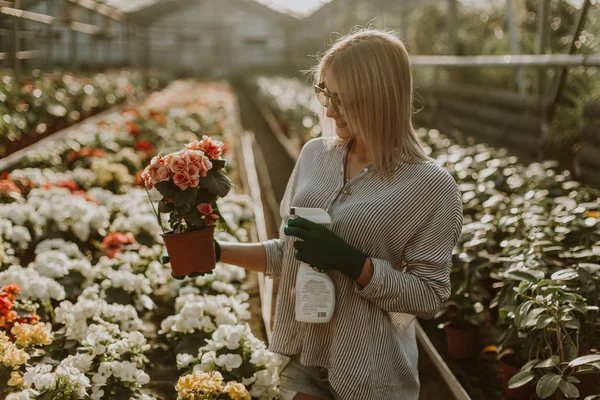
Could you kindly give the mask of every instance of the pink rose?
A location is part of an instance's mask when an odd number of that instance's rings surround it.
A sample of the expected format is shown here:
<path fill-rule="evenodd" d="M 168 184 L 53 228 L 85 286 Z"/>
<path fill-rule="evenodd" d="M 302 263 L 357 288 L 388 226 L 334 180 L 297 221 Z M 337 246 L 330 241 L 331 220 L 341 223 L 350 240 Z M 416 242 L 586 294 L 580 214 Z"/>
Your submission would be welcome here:
<path fill-rule="evenodd" d="M 186 170 L 187 165 L 187 161 L 182 155 L 178 154 L 175 154 L 171 159 L 169 165 L 169 167 L 172 173 L 177 174 L 177 173 L 181 173 Z"/>
<path fill-rule="evenodd" d="M 197 166 L 199 169 L 200 174 L 203 178 L 207 175 L 207 171 L 211 169 L 212 167 L 212 162 L 206 156 L 202 156 Z"/>
<path fill-rule="evenodd" d="M 173 181 L 181 190 L 185 190 L 189 187 L 190 179 L 189 175 L 185 173 L 176 173 L 173 177 Z"/>
<path fill-rule="evenodd" d="M 194 176 L 190 176 L 189 186 L 192 187 L 197 187 L 199 184 L 199 179 L 200 179 L 198 175 Z"/>
<path fill-rule="evenodd" d="M 160 165 L 156 171 L 156 179 L 155 183 L 166 181 L 170 179 L 170 172 L 169 168 L 165 165 Z"/>
<path fill-rule="evenodd" d="M 195 164 L 199 163 L 202 156 L 204 156 L 204 153 L 201 151 L 188 151 L 187 154 L 190 163 Z"/>
<path fill-rule="evenodd" d="M 203 203 L 197 206 L 198 211 L 205 215 L 208 215 L 212 213 L 213 211 L 212 207 L 210 204 L 206 203 Z"/>
<path fill-rule="evenodd" d="M 148 172 L 148 168 L 147 167 L 144 171 L 143 173 L 142 171 L 141 177 L 144 183 L 145 187 L 149 190 L 151 190 L 154 186 Z"/>
<path fill-rule="evenodd" d="M 200 171 L 199 167 L 193 164 L 192 164 L 187 167 L 187 171 L 186 171 L 192 178 L 194 177 L 198 177 L 200 173 Z"/>

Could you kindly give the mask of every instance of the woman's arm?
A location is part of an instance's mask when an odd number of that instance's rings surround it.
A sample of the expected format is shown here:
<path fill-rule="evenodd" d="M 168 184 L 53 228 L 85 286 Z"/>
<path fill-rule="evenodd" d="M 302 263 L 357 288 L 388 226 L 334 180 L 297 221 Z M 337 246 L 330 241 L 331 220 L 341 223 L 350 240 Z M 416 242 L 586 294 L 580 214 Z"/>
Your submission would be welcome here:
<path fill-rule="evenodd" d="M 420 230 L 409 241 L 403 249 L 398 249 L 389 260 L 374 258 L 367 259 L 361 275 L 357 281 L 356 290 L 358 294 L 386 311 L 412 314 L 422 318 L 433 318 L 450 294 L 450 285 L 449 276 L 453 249 L 461 232 L 463 216 L 461 194 L 453 180 L 449 185 L 442 187 L 435 201 L 431 205 L 432 209 L 430 217 Z"/>
<path fill-rule="evenodd" d="M 266 270 L 266 258 L 265 249 L 262 243 L 246 243 L 224 242 L 220 242 L 221 252 L 220 261 L 225 263 L 239 266 L 251 271 L 264 273 Z"/>

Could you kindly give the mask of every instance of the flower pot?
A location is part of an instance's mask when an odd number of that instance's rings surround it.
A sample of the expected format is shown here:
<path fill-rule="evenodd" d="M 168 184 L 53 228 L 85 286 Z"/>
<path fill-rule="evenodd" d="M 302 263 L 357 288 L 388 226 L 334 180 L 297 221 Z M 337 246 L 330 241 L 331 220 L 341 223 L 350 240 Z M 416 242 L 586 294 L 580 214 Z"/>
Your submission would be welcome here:
<path fill-rule="evenodd" d="M 514 389 L 508 389 L 508 381 L 516 374 L 519 372 L 520 368 L 517 363 L 514 354 L 509 354 L 500 358 L 500 368 L 501 368 L 503 384 L 506 398 L 510 400 L 528 400 L 534 395 L 534 388 L 531 384 L 527 384 L 521 387 Z"/>
<path fill-rule="evenodd" d="M 575 385 L 578 389 L 580 393 L 580 398 L 583 399 L 588 396 L 594 395 L 600 393 L 600 376 L 596 373 L 593 372 L 589 373 L 582 373 L 580 372 L 573 375 L 581 382 Z"/>
<path fill-rule="evenodd" d="M 477 333 L 477 327 L 469 325 L 465 326 L 449 325 L 444 328 L 446 336 L 447 346 L 450 356 L 457 359 L 465 359 L 473 357 L 475 354 L 477 349 L 476 345 Z"/>
<path fill-rule="evenodd" d="M 172 271 L 175 276 L 183 276 L 198 272 L 208 272 L 214 269 L 216 264 L 214 242 L 214 227 L 211 227 L 195 231 L 177 234 L 171 232 L 162 235 L 164 241 L 167 248 Z"/>

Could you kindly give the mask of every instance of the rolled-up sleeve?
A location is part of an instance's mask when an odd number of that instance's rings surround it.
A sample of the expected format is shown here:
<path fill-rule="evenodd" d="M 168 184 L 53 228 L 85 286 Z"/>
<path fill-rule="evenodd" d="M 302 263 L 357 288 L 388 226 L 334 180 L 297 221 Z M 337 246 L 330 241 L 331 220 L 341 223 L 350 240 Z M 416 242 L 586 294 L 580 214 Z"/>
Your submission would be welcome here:
<path fill-rule="evenodd" d="M 282 221 L 279 231 L 279 238 L 269 240 L 261 243 L 265 247 L 266 259 L 266 270 L 265 274 L 273 278 L 277 278 L 280 276 L 283 257 L 283 248 L 286 237 L 283 231 L 290 214 L 289 215 L 290 204 L 295 192 L 297 184 L 301 160 L 303 151 L 302 151 L 289 178 L 284 195 L 280 204 L 280 214 Z"/>
<path fill-rule="evenodd" d="M 374 273 L 368 284 L 361 288 L 357 283 L 356 290 L 358 294 L 386 311 L 412 314 L 422 318 L 433 318 L 450 294 L 450 272 L 453 249 L 461 233 L 463 220 L 461 194 L 456 184 L 453 180 L 443 185 L 440 195 L 433 203 L 428 218 L 417 231 L 402 248 L 393 249 L 389 260 L 371 257 Z"/>

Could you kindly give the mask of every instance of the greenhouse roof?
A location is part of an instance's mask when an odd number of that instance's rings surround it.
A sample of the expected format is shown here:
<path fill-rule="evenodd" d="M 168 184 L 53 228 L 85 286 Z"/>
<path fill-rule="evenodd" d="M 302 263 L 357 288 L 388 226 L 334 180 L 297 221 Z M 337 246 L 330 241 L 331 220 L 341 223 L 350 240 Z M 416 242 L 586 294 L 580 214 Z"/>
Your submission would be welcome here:
<path fill-rule="evenodd" d="M 199 3 L 217 0 L 159 0 L 147 5 L 146 7 L 138 9 L 134 11 L 129 11 L 129 14 L 139 23 L 143 25 L 150 24 L 168 14 L 182 10 Z M 243 7 L 255 11 L 276 19 L 293 21 L 297 19 L 290 14 L 277 11 L 261 3 L 254 0 L 233 0 L 236 7 Z M 139 0 L 144 1 L 148 2 L 148 0 Z"/>
<path fill-rule="evenodd" d="M 243 0 L 246 2 L 255 2 L 266 6 L 278 12 L 288 14 L 299 17 L 306 16 L 332 0 Z M 173 4 L 180 0 L 95 0 L 99 3 L 101 3 L 123 12 L 130 13 L 141 11 L 143 9 L 160 3 Z M 25 0 L 25 2 L 35 3 L 40 0 Z"/>

